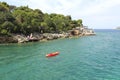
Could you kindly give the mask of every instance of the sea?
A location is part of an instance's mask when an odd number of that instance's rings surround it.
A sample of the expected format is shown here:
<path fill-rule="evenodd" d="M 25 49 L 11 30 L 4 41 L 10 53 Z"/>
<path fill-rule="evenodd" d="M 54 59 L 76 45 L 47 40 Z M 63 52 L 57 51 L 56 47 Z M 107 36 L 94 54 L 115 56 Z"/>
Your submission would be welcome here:
<path fill-rule="evenodd" d="M 93 31 L 95 31 L 96 35 L 92 36 L 76 37 L 70 38 L 60 39 L 44 42 L 37 42 L 23 43 L 17 44 L 19 43 L 11 44 L 0 44 L 0 80 L 120 80 L 120 30 L 106 29 L 97 29 Z M 60 54 L 54 57 L 47 58 L 45 55 L 52 52 L 56 52 L 56 51 L 60 52 Z"/>

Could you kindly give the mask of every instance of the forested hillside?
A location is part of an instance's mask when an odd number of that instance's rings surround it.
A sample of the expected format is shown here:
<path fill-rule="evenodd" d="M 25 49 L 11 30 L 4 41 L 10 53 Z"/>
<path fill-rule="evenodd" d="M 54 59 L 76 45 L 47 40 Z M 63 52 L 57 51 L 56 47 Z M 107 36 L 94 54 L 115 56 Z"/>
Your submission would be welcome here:
<path fill-rule="evenodd" d="M 21 33 L 26 35 L 32 33 L 36 32 L 41 33 L 60 33 L 64 31 L 67 31 L 75 27 L 80 26 L 82 25 L 82 21 L 81 19 L 77 20 L 72 20 L 70 15 L 66 16 L 61 14 L 51 13 L 53 14 L 43 13 L 41 10 L 37 9 L 32 9 L 27 6 L 23 6 L 17 7 L 13 5 L 10 5 L 5 2 L 0 2 L 0 35 L 10 35 L 12 33 Z"/>

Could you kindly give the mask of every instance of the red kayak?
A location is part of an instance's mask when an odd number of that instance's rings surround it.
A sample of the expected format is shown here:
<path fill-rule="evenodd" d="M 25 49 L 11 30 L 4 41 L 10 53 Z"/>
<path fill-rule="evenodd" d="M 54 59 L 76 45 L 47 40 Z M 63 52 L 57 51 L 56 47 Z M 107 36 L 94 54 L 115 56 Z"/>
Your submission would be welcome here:
<path fill-rule="evenodd" d="M 55 56 L 59 54 L 59 52 L 54 52 L 52 53 L 46 54 L 46 57 L 51 57 Z"/>

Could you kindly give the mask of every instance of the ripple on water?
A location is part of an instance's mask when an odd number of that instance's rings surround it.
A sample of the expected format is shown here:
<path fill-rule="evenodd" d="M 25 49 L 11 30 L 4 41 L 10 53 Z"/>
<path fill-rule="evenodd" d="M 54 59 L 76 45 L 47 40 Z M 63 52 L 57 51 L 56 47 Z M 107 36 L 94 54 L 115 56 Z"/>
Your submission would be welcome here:
<path fill-rule="evenodd" d="M 120 42 L 119 44 L 120 38 L 120 31 L 107 30 L 109 31 L 105 32 L 107 31 L 96 31 L 97 35 L 95 36 L 84 37 L 67 39 L 61 39 L 47 42 L 43 43 L 34 43 L 20 44 L 0 45 L 0 79 L 3 80 L 119 80 L 120 78 L 120 52 L 119 53 L 120 47 Z M 59 51 L 60 55 L 51 58 L 47 58 L 44 56 L 48 53 L 53 52 L 55 51 Z"/>

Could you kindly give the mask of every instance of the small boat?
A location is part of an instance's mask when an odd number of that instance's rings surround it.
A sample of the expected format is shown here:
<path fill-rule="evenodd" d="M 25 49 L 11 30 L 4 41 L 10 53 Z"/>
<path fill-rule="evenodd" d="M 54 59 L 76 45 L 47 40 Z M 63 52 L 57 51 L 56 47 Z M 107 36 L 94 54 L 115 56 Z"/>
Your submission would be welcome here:
<path fill-rule="evenodd" d="M 52 53 L 46 54 L 46 57 L 51 57 L 55 56 L 59 54 L 59 52 L 54 52 Z"/>

